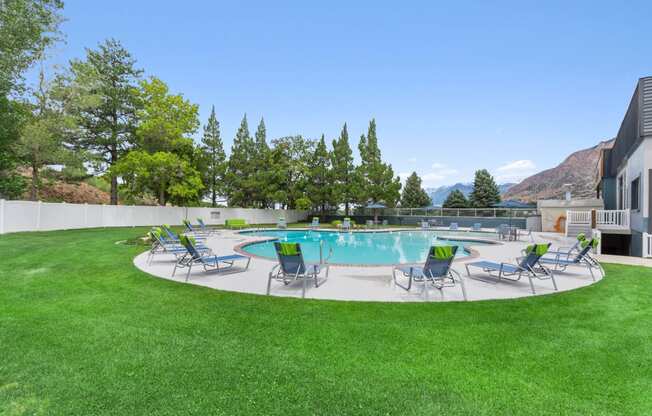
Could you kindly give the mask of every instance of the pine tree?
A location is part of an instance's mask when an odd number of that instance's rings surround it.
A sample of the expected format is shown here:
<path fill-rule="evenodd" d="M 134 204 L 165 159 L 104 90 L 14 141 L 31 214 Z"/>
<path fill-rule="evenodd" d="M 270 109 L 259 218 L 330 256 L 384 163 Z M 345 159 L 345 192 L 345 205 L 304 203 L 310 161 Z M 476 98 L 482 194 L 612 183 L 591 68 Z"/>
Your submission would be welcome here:
<path fill-rule="evenodd" d="M 332 203 L 332 183 L 331 156 L 327 148 L 324 135 L 322 134 L 321 138 L 317 144 L 311 158 L 309 166 L 310 178 L 308 186 L 308 193 L 314 206 L 319 209 L 323 214 L 326 210 L 326 207 Z"/>
<path fill-rule="evenodd" d="M 443 208 L 466 208 L 469 206 L 469 202 L 463 193 L 459 189 L 455 189 L 449 193 L 446 199 L 443 203 Z"/>
<path fill-rule="evenodd" d="M 362 135 L 359 144 L 359 150 L 361 158 L 361 164 L 358 168 L 358 173 L 356 176 L 357 201 L 361 203 L 372 202 L 379 203 L 383 203 L 390 207 L 395 205 L 400 198 L 400 193 L 401 185 L 399 177 L 395 177 L 391 165 L 383 163 L 378 143 L 376 132 L 376 124 L 375 119 L 372 119 L 369 124 L 367 136 Z"/>
<path fill-rule="evenodd" d="M 482 169 L 475 172 L 475 176 L 474 180 L 473 189 L 470 195 L 470 205 L 475 208 L 484 208 L 491 207 L 500 202 L 500 193 L 498 187 L 490 173 L 486 169 Z"/>
<path fill-rule="evenodd" d="M 422 187 L 422 180 L 414 171 L 407 179 L 403 191 L 401 199 L 401 206 L 404 207 L 415 208 L 426 207 L 431 204 L 431 198 Z"/>
<path fill-rule="evenodd" d="M 252 155 L 254 154 L 255 144 L 249 133 L 247 118 L 245 113 L 238 130 L 231 149 L 226 176 L 227 194 L 229 206 L 244 207 L 251 207 L 253 202 L 251 196 L 250 184 L 252 183 L 252 177 L 257 167 L 252 165 Z"/>
<path fill-rule="evenodd" d="M 98 50 L 87 50 L 86 61 L 75 60 L 71 62 L 70 77 L 59 78 L 60 92 L 70 114 L 78 120 L 80 134 L 74 139 L 74 145 L 79 149 L 93 154 L 100 163 L 100 167 L 112 167 L 135 143 L 135 129 L 137 122 L 138 98 L 135 92 L 142 70 L 135 68 L 135 60 L 127 50 L 116 40 L 110 39 L 99 45 Z M 118 202 L 118 183 L 116 175 L 110 173 L 111 184 L 110 201 L 115 206 Z"/>
<path fill-rule="evenodd" d="M 221 138 L 219 122 L 216 117 L 215 108 L 213 105 L 208 121 L 207 125 L 205 125 L 202 140 L 202 153 L 204 161 L 203 175 L 206 188 L 211 199 L 211 203 L 213 207 L 217 207 L 217 197 L 224 194 L 225 190 L 224 182 L 226 173 L 226 157 Z"/>
<path fill-rule="evenodd" d="M 252 165 L 256 168 L 252 176 L 252 180 L 249 186 L 252 192 L 252 199 L 255 205 L 262 208 L 266 207 L 270 201 L 269 190 L 270 182 L 266 167 L 269 165 L 270 149 L 266 140 L 266 126 L 262 117 L 255 133 L 254 152 L 252 156 Z"/>
<path fill-rule="evenodd" d="M 332 141 L 333 149 L 331 155 L 333 194 L 334 200 L 345 205 L 345 214 L 349 216 L 350 204 L 355 200 L 354 187 L 354 179 L 355 169 L 352 152 L 349 142 L 349 138 L 346 123 L 345 123 L 340 134 L 339 138 Z"/>

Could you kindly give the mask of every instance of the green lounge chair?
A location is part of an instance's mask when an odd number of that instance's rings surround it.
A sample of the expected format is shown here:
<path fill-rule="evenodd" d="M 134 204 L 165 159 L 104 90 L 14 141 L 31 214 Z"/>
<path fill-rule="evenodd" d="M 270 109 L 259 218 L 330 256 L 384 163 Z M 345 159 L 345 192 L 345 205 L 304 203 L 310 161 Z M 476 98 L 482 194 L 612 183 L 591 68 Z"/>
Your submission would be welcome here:
<path fill-rule="evenodd" d="M 555 266 L 552 268 L 556 271 L 565 272 L 568 266 L 583 266 L 587 268 L 594 282 L 596 280 L 593 270 L 597 269 L 603 278 L 605 274 L 603 267 L 596 259 L 591 256 L 590 251 L 598 246 L 600 240 L 593 238 L 590 240 L 585 239 L 580 243 L 581 251 L 576 255 L 572 255 L 572 253 L 553 253 L 540 259 L 540 263 Z"/>
<path fill-rule="evenodd" d="M 392 272 L 394 284 L 400 287 L 407 291 L 411 289 L 413 283 L 423 283 L 423 289 L 424 297 L 427 297 L 427 285 L 429 282 L 432 286 L 441 291 L 445 287 L 453 287 L 459 281 L 461 288 L 464 300 L 467 300 L 466 289 L 462 277 L 451 266 L 458 248 L 458 246 L 444 245 L 430 247 L 428 255 L 423 266 L 415 266 L 403 265 L 394 267 Z M 408 279 L 407 286 L 400 283 L 397 278 L 397 272 Z"/>
<path fill-rule="evenodd" d="M 468 267 L 473 267 L 480 268 L 491 277 L 496 277 L 499 281 L 503 280 L 518 281 L 524 275 L 527 275 L 532 293 L 536 294 L 533 282 L 534 278 L 541 280 L 551 280 L 553 284 L 554 290 L 557 290 L 556 282 L 552 271 L 538 263 L 549 249 L 550 243 L 546 244 L 535 244 L 528 246 L 525 250 L 527 254 L 523 257 L 518 259 L 516 264 L 501 262 L 481 261 L 469 263 L 465 265 L 468 277 L 477 278 L 472 276 Z M 491 274 L 497 272 L 497 275 Z"/>
<path fill-rule="evenodd" d="M 316 288 L 322 284 L 328 279 L 329 269 L 329 264 L 305 263 L 303 257 L 300 244 L 289 242 L 275 242 L 274 245 L 276 251 L 278 262 L 269 273 L 266 293 L 269 295 L 271 290 L 271 283 L 273 279 L 280 282 L 287 286 L 294 281 L 302 280 L 303 284 L 302 291 L 302 298 L 305 298 L 307 280 L 312 279 Z M 325 273 L 324 277 L 320 279 L 321 272 Z"/>

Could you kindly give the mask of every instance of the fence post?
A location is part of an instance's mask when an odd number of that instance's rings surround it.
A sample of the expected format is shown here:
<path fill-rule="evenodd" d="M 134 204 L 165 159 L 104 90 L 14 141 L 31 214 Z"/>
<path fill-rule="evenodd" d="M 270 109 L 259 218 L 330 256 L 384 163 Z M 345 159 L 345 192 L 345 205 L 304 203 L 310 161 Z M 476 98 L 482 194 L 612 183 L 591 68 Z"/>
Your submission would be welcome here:
<path fill-rule="evenodd" d="M 5 224 L 5 201 L 4 199 L 0 199 L 0 234 L 4 234 Z"/>
<path fill-rule="evenodd" d="M 84 225 L 87 229 L 88 227 L 88 203 L 84 203 Z"/>
<path fill-rule="evenodd" d="M 41 210 L 42 202 L 39 200 L 37 203 L 36 225 L 36 229 L 37 231 L 40 230 L 41 218 Z"/>

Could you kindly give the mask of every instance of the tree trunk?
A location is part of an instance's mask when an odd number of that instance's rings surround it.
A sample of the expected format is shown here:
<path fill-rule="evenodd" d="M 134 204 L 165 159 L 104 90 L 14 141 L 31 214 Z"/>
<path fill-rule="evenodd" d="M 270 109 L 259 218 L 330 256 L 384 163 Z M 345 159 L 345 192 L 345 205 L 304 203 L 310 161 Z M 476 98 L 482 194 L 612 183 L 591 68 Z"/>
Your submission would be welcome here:
<path fill-rule="evenodd" d="M 32 168 L 32 177 L 30 195 L 30 200 L 35 201 L 37 201 L 38 195 L 39 170 L 37 166 L 33 165 Z"/>
<path fill-rule="evenodd" d="M 166 202 L 165 193 L 165 186 L 161 186 L 160 188 L 159 195 L 159 202 L 161 206 L 165 206 Z"/>
<path fill-rule="evenodd" d="M 349 214 L 349 202 L 345 202 L 345 214 L 348 218 Z"/>
<path fill-rule="evenodd" d="M 216 206 L 216 192 L 214 187 L 213 186 L 212 193 L 212 207 L 215 208 Z"/>
<path fill-rule="evenodd" d="M 117 176 L 111 173 L 110 203 L 112 205 L 118 205 L 118 185 Z M 111 157 L 110 166 L 113 166 L 118 160 L 117 150 L 114 146 L 111 151 Z"/>

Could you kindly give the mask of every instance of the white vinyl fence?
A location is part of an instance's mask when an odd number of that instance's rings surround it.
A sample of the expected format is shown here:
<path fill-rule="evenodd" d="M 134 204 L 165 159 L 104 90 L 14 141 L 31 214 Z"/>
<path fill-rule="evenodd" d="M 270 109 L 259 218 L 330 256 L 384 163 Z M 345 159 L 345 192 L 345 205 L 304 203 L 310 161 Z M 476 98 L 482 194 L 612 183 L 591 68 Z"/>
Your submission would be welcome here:
<path fill-rule="evenodd" d="M 53 203 L 0 200 L 0 234 L 23 231 L 56 230 L 100 227 L 147 226 L 165 224 L 180 225 L 185 218 L 196 224 L 199 217 L 207 224 L 215 225 L 224 224 L 226 219 L 242 218 L 249 224 L 272 224 L 282 217 L 289 223 L 305 220 L 309 211 L 236 208 L 165 207 L 157 206 L 138 206 Z"/>

